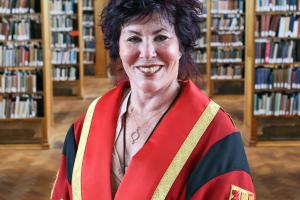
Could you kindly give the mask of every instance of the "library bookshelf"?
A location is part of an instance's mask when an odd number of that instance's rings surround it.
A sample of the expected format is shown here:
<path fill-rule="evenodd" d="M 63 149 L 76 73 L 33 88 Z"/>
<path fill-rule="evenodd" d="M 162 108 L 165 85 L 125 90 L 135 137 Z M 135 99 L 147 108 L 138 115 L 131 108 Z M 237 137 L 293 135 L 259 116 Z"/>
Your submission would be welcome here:
<path fill-rule="evenodd" d="M 216 95 L 220 92 L 215 92 L 216 85 L 220 85 L 220 83 L 228 85 L 237 84 L 243 89 L 244 77 L 243 79 L 244 63 L 244 52 L 245 48 L 244 43 L 244 9 L 245 1 L 243 0 L 236 1 L 230 0 L 227 1 L 205 0 L 201 2 L 205 4 L 206 12 L 203 16 L 204 20 L 203 19 L 204 26 L 202 30 L 205 35 L 205 44 L 202 43 L 201 49 L 197 47 L 195 51 L 203 55 L 196 59 L 196 63 L 200 66 L 200 70 L 203 65 L 206 65 L 206 70 L 207 92 L 210 97 Z"/>
<path fill-rule="evenodd" d="M 95 26 L 96 26 L 94 18 L 95 16 L 94 1 L 92 0 L 83 0 L 83 6 L 82 10 L 83 14 L 83 24 L 82 22 L 83 30 L 83 39 L 84 43 L 83 52 L 83 56 L 84 74 L 87 75 L 93 75 L 95 70 L 95 55 L 97 55 L 96 49 L 95 46 Z"/>
<path fill-rule="evenodd" d="M 84 51 L 83 30 L 83 1 L 81 0 L 74 1 L 64 0 L 49 0 L 51 31 L 51 46 L 52 56 L 51 60 L 53 80 L 53 92 L 55 96 L 76 96 L 83 99 L 83 89 L 84 67 L 83 55 Z M 65 90 L 69 91 L 71 92 L 59 92 Z"/>
<path fill-rule="evenodd" d="M 300 140 L 297 136 L 297 132 L 299 133 L 300 122 L 299 95 L 300 88 L 294 81 L 299 79 L 296 72 L 299 70 L 300 59 L 296 53 L 300 33 L 297 28 L 299 22 L 293 17 L 298 15 L 300 8 L 300 1 L 294 1 L 295 5 L 288 5 L 286 1 L 282 1 L 285 5 L 277 5 L 263 4 L 264 2 L 260 0 L 246 0 L 246 51 L 245 55 L 246 59 L 245 75 L 245 101 L 244 124 L 245 130 L 244 139 L 249 145 L 258 146 L 300 146 Z M 267 132 L 266 126 L 273 132 Z M 290 23 L 286 23 L 286 19 L 290 20 Z"/>
<path fill-rule="evenodd" d="M 28 1 L 24 1 L 25 5 L 21 6 L 14 0 L 8 2 L 4 1 L 0 2 L 1 12 L 0 16 L 2 24 L 2 27 L 6 27 L 7 32 L 1 32 L 0 37 L 1 54 L 4 55 L 1 59 L 0 70 L 0 90 L 0 149 L 6 149 L 10 148 L 17 149 L 45 149 L 49 148 L 48 139 L 48 131 L 51 123 L 52 101 L 51 70 L 50 62 L 46 55 L 50 55 L 50 43 L 49 16 L 48 3 L 42 0 Z M 18 27 L 18 30 L 12 31 L 13 26 Z M 30 131 L 30 135 L 25 133 Z"/>

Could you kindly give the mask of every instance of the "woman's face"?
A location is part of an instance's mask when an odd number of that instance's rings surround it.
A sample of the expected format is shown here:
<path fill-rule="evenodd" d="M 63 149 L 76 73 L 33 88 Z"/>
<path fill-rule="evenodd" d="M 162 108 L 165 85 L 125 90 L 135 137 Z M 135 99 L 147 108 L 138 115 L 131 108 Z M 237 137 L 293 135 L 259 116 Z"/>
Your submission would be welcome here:
<path fill-rule="evenodd" d="M 161 19 L 158 15 L 154 15 L 150 20 L 135 21 L 124 25 L 121 31 L 119 43 L 119 54 L 125 71 L 130 81 L 132 88 L 140 89 L 146 93 L 156 92 L 169 86 L 174 83 L 177 83 L 177 79 L 179 64 L 179 60 L 181 56 L 179 45 L 179 41 L 175 33 L 174 26 L 169 23 L 165 20 Z"/>

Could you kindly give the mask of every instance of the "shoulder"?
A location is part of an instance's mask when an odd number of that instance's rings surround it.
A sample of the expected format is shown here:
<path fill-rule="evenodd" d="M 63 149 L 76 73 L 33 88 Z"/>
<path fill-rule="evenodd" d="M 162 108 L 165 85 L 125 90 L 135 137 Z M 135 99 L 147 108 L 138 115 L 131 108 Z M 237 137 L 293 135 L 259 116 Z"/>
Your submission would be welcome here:
<path fill-rule="evenodd" d="M 83 114 L 73 123 L 68 132 L 73 132 L 74 138 L 77 145 L 79 142 L 83 126 L 86 116 L 90 115 L 92 113 L 89 111 L 93 111 L 92 114 L 97 113 L 97 115 L 103 113 L 101 112 L 106 112 L 107 108 L 111 106 L 115 106 L 114 103 L 115 102 L 119 101 L 122 97 L 123 92 L 125 88 L 127 88 L 129 83 L 124 81 L 120 83 L 115 87 L 106 92 L 104 95 L 94 99 L 90 104 L 86 112 Z"/>

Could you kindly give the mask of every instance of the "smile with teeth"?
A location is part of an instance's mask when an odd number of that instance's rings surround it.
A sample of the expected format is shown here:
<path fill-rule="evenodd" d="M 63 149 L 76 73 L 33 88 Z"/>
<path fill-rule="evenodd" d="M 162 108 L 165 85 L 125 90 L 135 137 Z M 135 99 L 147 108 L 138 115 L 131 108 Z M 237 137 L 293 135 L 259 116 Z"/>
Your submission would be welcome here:
<path fill-rule="evenodd" d="M 152 66 L 150 67 L 139 67 L 138 69 L 143 72 L 146 73 L 151 73 L 151 74 L 155 73 L 161 69 L 163 67 L 161 66 Z"/>

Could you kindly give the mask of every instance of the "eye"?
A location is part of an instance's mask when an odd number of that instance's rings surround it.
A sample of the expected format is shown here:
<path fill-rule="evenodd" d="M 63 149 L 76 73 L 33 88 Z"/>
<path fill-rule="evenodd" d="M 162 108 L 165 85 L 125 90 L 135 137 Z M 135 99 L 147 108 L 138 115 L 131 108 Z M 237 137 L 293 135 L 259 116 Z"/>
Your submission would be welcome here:
<path fill-rule="evenodd" d="M 133 36 L 127 39 L 128 42 L 136 43 L 141 41 L 141 38 L 140 38 L 136 36 Z"/>
<path fill-rule="evenodd" d="M 168 37 L 164 35 L 160 35 L 156 36 L 154 40 L 160 42 L 164 41 L 168 39 Z"/>

